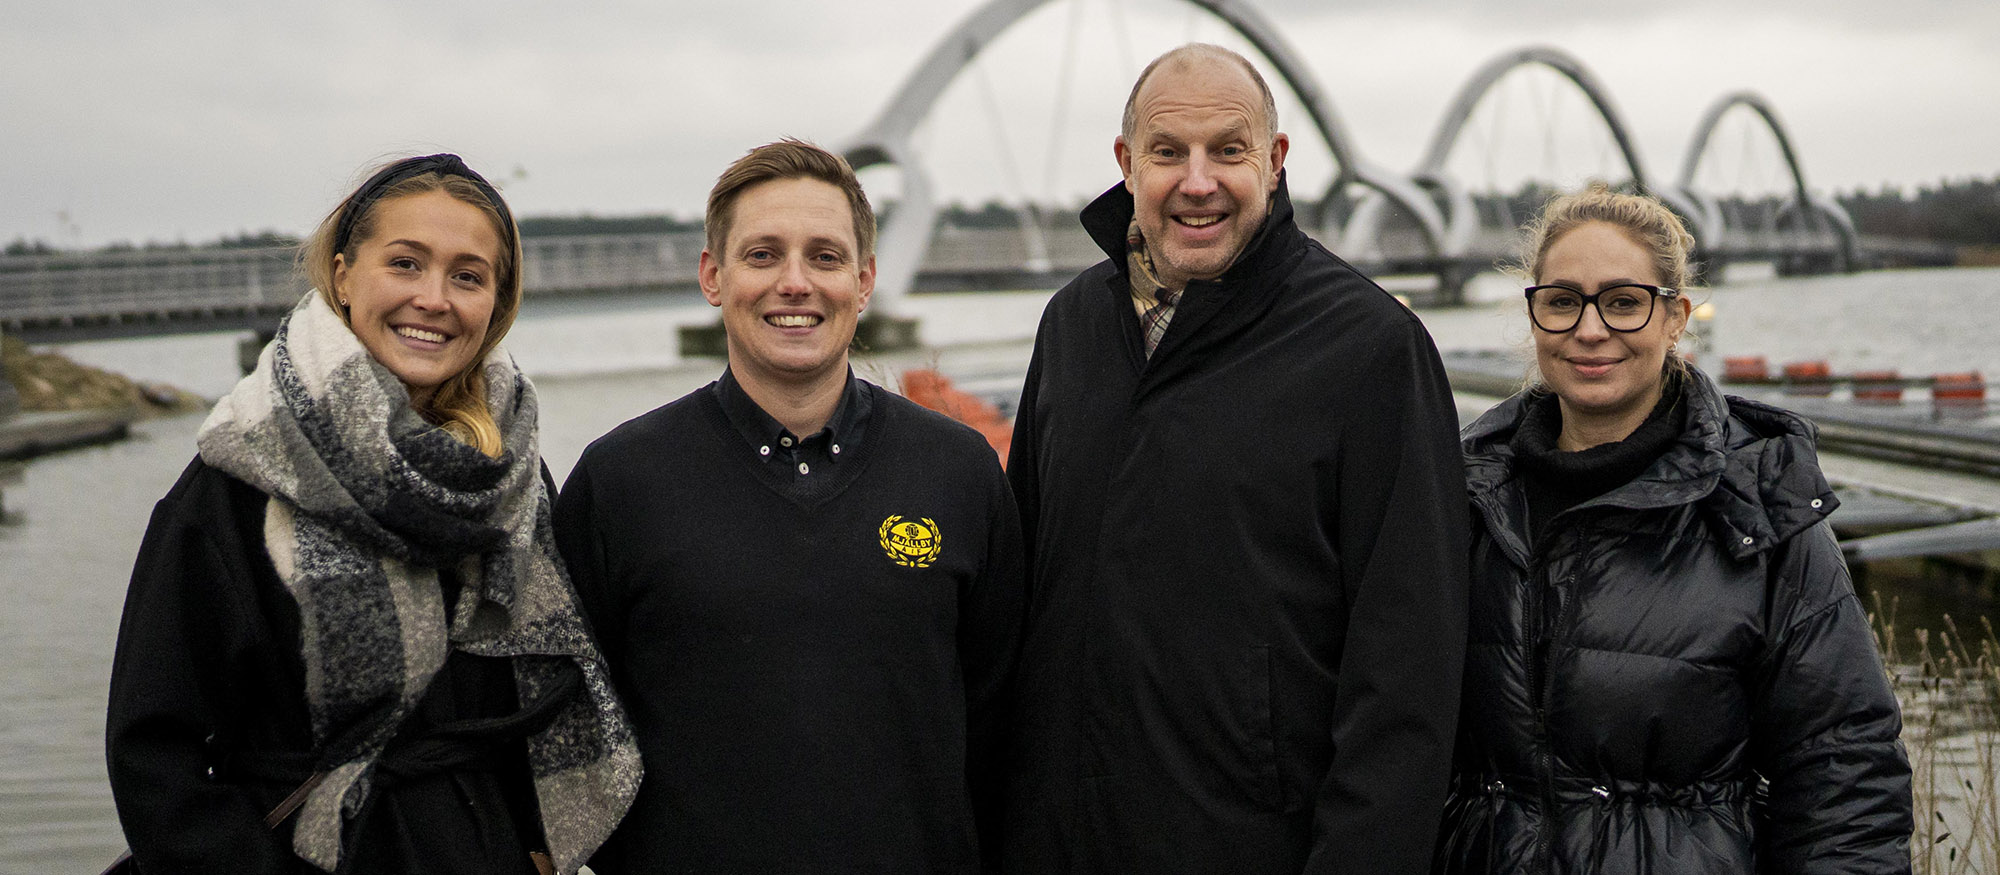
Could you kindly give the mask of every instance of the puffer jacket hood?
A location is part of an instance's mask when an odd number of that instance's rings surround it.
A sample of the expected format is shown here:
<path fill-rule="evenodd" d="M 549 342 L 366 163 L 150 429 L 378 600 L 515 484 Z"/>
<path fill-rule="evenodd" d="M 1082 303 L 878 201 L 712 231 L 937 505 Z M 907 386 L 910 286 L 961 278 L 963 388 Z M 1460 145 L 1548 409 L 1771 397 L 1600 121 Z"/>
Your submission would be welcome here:
<path fill-rule="evenodd" d="M 1461 434 L 1475 519 L 1470 557 L 1473 590 L 1454 782 L 1434 865 L 1435 872 L 1642 875 L 1674 873 L 1908 873 L 1912 819 L 1909 766 L 1898 740 L 1901 716 L 1826 518 L 1838 505 L 1817 463 L 1813 425 L 1779 408 L 1721 394 L 1706 376 L 1692 369 L 1679 388 L 1686 413 L 1681 435 L 1633 480 L 1552 515 L 1527 543 L 1528 501 L 1511 440 L 1535 394 L 1521 393 L 1479 418 Z"/>

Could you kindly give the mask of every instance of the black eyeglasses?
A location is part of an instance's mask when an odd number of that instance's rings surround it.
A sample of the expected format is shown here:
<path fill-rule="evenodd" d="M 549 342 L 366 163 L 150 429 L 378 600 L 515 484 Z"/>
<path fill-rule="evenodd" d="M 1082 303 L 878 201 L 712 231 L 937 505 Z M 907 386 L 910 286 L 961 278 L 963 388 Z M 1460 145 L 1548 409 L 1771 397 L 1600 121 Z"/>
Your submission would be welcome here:
<path fill-rule="evenodd" d="M 1531 317 L 1537 327 L 1547 333 L 1565 333 L 1575 329 L 1586 307 L 1594 304 L 1604 325 L 1611 330 L 1621 332 L 1636 332 L 1650 323 L 1655 298 L 1677 296 L 1678 290 L 1650 284 L 1626 283 L 1603 288 L 1596 294 L 1586 295 L 1574 288 L 1560 285 L 1537 285 L 1524 289 Z"/>

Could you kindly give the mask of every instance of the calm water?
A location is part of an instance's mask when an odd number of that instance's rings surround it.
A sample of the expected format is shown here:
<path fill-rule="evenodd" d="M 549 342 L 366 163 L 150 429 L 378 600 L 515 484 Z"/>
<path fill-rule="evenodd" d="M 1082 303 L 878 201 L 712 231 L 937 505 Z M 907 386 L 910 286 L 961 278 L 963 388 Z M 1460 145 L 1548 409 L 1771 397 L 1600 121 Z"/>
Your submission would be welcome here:
<path fill-rule="evenodd" d="M 140 423 L 130 441 L 35 460 L 4 493 L 11 522 L 0 526 L 0 589 L 9 607 L 0 616 L 0 827 L 0 873 L 96 871 L 123 847 L 105 782 L 102 755 L 103 700 L 126 579 L 153 502 L 171 485 L 192 454 L 199 415 Z M 1953 269 L 1783 280 L 1744 278 L 1704 293 L 1719 313 L 1706 332 L 1718 353 L 1764 354 L 1773 364 L 1800 359 L 1829 359 L 1836 371 L 1895 368 L 1908 375 L 1973 370 L 2000 377 L 2000 269 Z M 523 366 L 536 377 L 544 408 L 544 454 L 560 480 L 595 435 L 713 378 L 716 364 L 680 361 L 674 353 L 674 327 L 713 319 L 713 312 L 693 295 L 645 302 L 532 304 L 507 343 Z M 1046 292 L 914 297 L 905 309 L 923 320 L 926 341 L 950 349 L 860 366 L 864 375 L 883 383 L 904 367 L 936 360 L 946 371 L 983 387 L 1016 386 Z M 78 344 L 63 350 L 79 360 L 214 396 L 233 385 L 236 337 L 230 334 Z M 1442 349 L 1520 347 L 1527 343 L 1514 284 L 1497 277 L 1474 288 L 1488 303 L 1422 314 Z M 1932 610 L 1981 610 L 1947 590 L 1922 597 Z M 1887 591 L 1912 572 L 1871 573 L 1870 583 Z"/>

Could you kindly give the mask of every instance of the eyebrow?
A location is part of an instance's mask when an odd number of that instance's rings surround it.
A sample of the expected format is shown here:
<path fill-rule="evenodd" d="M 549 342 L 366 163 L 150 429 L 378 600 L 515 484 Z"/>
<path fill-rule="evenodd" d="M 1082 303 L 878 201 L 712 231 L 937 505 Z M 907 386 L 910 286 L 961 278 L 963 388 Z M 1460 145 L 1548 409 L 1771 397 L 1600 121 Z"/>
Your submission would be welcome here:
<path fill-rule="evenodd" d="M 1606 289 L 1619 286 L 1634 285 L 1644 285 L 1651 286 L 1656 284 L 1629 278 L 1615 278 L 1598 283 L 1597 288 L 1600 292 Z M 1564 278 L 1557 278 L 1539 284 L 1546 286 L 1560 286 L 1580 291 L 1585 284 Z"/>
<path fill-rule="evenodd" d="M 805 242 L 806 247 L 822 247 L 836 250 L 844 256 L 850 256 L 856 248 L 838 237 L 816 235 L 808 238 Z M 781 244 L 784 239 L 778 235 L 763 235 L 746 238 L 738 248 L 738 252 L 754 246 L 765 246 Z"/>
<path fill-rule="evenodd" d="M 401 238 L 385 242 L 384 247 L 402 246 L 413 249 L 428 255 L 434 254 L 433 248 L 419 241 Z M 480 254 L 473 252 L 457 255 L 452 261 L 457 262 L 473 261 L 482 266 L 491 267 L 493 262 Z"/>
<path fill-rule="evenodd" d="M 1252 128 L 1248 123 L 1240 120 L 1232 122 L 1216 131 L 1211 140 L 1224 142 L 1233 141 L 1242 141 L 1254 146 L 1257 141 L 1247 133 Z M 1147 143 L 1164 142 L 1175 145 L 1186 145 L 1185 138 L 1158 127 L 1148 127 L 1144 133 Z"/>

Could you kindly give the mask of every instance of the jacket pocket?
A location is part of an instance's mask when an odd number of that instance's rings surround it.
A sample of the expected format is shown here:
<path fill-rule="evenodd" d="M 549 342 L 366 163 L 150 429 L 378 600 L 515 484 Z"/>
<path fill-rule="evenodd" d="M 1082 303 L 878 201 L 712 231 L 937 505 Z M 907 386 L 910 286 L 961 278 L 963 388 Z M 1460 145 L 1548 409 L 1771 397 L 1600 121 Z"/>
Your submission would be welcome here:
<path fill-rule="evenodd" d="M 1248 769 L 1248 791 L 1253 802 L 1259 807 L 1272 811 L 1283 811 L 1285 806 L 1284 791 L 1279 769 L 1274 710 L 1274 679 L 1270 644 L 1251 645 L 1239 659 L 1234 683 L 1238 724 L 1242 733 L 1244 762 Z"/>

